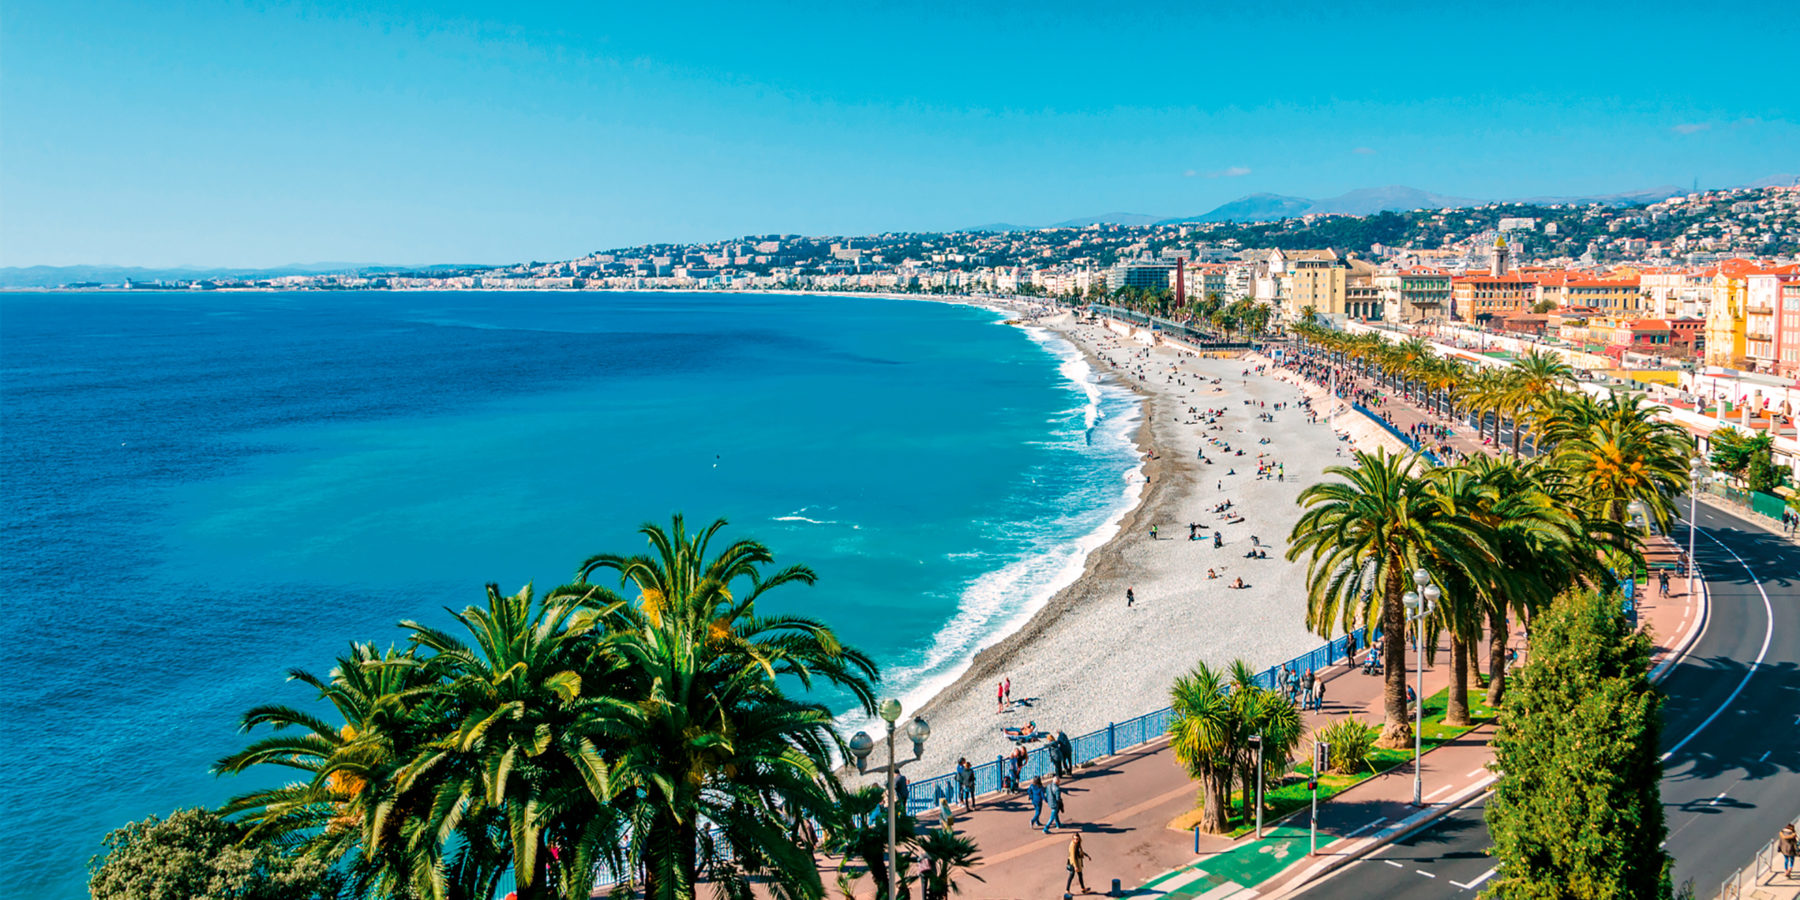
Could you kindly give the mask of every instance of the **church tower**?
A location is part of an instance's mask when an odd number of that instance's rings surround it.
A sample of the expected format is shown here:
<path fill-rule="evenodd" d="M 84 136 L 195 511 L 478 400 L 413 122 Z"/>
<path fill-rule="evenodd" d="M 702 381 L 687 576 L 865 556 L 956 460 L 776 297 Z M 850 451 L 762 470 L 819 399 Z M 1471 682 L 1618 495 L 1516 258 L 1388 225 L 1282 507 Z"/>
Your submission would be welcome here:
<path fill-rule="evenodd" d="M 1508 274 L 1508 259 L 1509 251 L 1503 234 L 1497 236 L 1492 252 L 1490 268 L 1490 275 L 1497 278 Z"/>

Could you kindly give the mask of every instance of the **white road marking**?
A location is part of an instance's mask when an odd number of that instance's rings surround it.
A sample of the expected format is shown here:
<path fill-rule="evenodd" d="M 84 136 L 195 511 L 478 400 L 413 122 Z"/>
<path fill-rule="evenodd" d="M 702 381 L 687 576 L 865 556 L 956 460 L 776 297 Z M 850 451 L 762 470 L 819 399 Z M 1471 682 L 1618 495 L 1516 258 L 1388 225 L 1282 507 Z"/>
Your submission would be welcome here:
<path fill-rule="evenodd" d="M 1390 860 L 1382 860 L 1387 864 L 1394 867 L 1399 868 L 1405 868 L 1402 864 L 1398 862 Z"/>
<path fill-rule="evenodd" d="M 1453 885 L 1468 890 L 1472 890 L 1493 876 L 1496 872 L 1498 868 L 1491 868 L 1479 876 L 1467 883 L 1449 882 Z"/>
<path fill-rule="evenodd" d="M 1771 755 L 1772 751 L 1766 751 L 1759 757 L 1758 761 L 1759 763 L 1765 761 Z M 1797 717 L 1797 721 L 1800 721 L 1800 717 Z"/>
<path fill-rule="evenodd" d="M 1700 532 L 1734 558 L 1751 578 L 1759 593 L 1765 606 L 1766 618 L 1765 635 L 1757 656 L 1750 664 L 1743 678 L 1721 705 L 1716 709 L 1695 729 L 1660 757 L 1660 761 L 1665 761 L 1692 740 L 1730 707 L 1754 675 L 1765 658 L 1772 639 L 1773 627 L 1773 613 L 1772 604 L 1760 580 L 1744 560 L 1721 541 L 1709 533 Z M 1690 528 L 1697 528 L 1696 523 L 1688 522 Z M 1796 723 L 1800 725 L 1800 715 L 1796 715 Z"/>
<path fill-rule="evenodd" d="M 1483 766 L 1466 773 L 1465 777 L 1472 777 L 1487 773 L 1487 767 Z"/>
<path fill-rule="evenodd" d="M 1354 830 L 1347 835 L 1345 839 L 1354 838 L 1359 834 L 1369 829 L 1377 826 L 1386 821 L 1386 817 L 1381 817 Z"/>
<path fill-rule="evenodd" d="M 1427 871 L 1420 869 L 1415 869 L 1415 872 L 1430 878 L 1436 878 L 1436 875 Z"/>
<path fill-rule="evenodd" d="M 1430 793 L 1425 795 L 1422 799 L 1428 801 L 1449 790 L 1453 789 L 1454 785 L 1445 785 Z"/>
<path fill-rule="evenodd" d="M 1718 805 L 1719 801 L 1725 798 L 1728 792 L 1722 792 L 1709 802 L 1709 805 L 1716 806 Z"/>

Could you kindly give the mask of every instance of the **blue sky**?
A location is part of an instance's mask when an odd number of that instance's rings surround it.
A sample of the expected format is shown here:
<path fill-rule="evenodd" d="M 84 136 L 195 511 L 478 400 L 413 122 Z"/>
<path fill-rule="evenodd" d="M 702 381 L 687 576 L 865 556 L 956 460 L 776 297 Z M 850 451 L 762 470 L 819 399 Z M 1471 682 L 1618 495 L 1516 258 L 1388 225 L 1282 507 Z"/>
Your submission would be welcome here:
<path fill-rule="evenodd" d="M 1800 170 L 1800 77 L 1792 65 L 1800 19 L 1787 3 L 1743 3 L 1715 12 L 1690 3 L 1341 3 L 1123 5 L 1088 3 L 393 3 L 121 2 L 8 0 L 0 31 L 0 264 L 272 265 L 323 260 L 414 264 L 558 259 L 613 246 L 779 232 L 818 234 L 949 229 L 996 221 L 1036 224 L 1116 210 L 1185 216 L 1257 190 L 1317 197 L 1391 183 L 1480 198 L 1611 192 L 1670 184 L 1724 185 Z"/>

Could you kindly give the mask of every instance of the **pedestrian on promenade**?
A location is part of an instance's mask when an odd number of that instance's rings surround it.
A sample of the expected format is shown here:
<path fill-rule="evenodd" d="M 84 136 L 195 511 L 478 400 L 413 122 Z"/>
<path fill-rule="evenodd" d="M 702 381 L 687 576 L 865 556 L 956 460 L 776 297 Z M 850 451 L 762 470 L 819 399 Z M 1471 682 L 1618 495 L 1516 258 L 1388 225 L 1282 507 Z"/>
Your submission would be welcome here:
<path fill-rule="evenodd" d="M 1313 709 L 1316 711 L 1322 710 L 1325 693 L 1325 683 L 1322 678 L 1316 681 L 1312 699 L 1313 703 Z"/>
<path fill-rule="evenodd" d="M 1049 809 L 1050 816 L 1048 821 L 1043 827 L 1043 833 L 1048 834 L 1052 829 L 1062 827 L 1060 815 L 1063 809 L 1062 791 L 1059 778 L 1052 778 L 1045 787 L 1045 802 Z"/>
<path fill-rule="evenodd" d="M 902 814 L 910 814 L 909 803 L 910 798 L 909 791 L 909 780 L 902 774 L 897 774 L 894 783 L 895 806 Z"/>
<path fill-rule="evenodd" d="M 959 778 L 963 799 L 965 811 L 972 811 L 973 799 L 975 792 L 975 774 L 972 766 L 965 758 L 960 763 L 960 771 Z"/>
<path fill-rule="evenodd" d="M 1351 631 L 1346 637 L 1345 650 L 1345 658 L 1347 666 L 1354 667 L 1356 664 L 1356 658 L 1358 647 L 1358 643 L 1357 636 L 1355 631 Z"/>
<path fill-rule="evenodd" d="M 1302 677 L 1302 684 L 1306 701 L 1310 705 L 1315 688 L 1315 672 L 1309 667 Z"/>
<path fill-rule="evenodd" d="M 1061 777 L 1071 777 L 1073 773 L 1073 756 L 1071 743 L 1065 732 L 1058 730 L 1055 739 L 1059 748 L 1062 767 Z"/>
<path fill-rule="evenodd" d="M 1794 863 L 1797 852 L 1797 840 L 1796 827 L 1794 823 L 1790 823 L 1782 828 L 1778 834 L 1777 843 L 1777 852 L 1782 855 L 1784 862 L 1784 877 L 1792 879 Z"/>
<path fill-rule="evenodd" d="M 1030 827 L 1035 828 L 1042 828 L 1041 817 L 1046 797 L 1046 790 L 1041 777 L 1035 776 L 1026 791 L 1027 798 L 1031 805 L 1033 812 Z"/>
<path fill-rule="evenodd" d="M 1127 607 L 1129 608 L 1133 607 L 1135 600 L 1134 588 L 1128 586 L 1126 593 Z"/>
<path fill-rule="evenodd" d="M 1065 894 L 1072 884 L 1079 885 L 1081 892 L 1085 894 L 1090 892 L 1085 884 L 1084 873 L 1084 862 L 1092 857 L 1083 849 L 1081 835 L 1078 831 L 1073 837 L 1068 849 L 1068 877 L 1065 884 Z"/>

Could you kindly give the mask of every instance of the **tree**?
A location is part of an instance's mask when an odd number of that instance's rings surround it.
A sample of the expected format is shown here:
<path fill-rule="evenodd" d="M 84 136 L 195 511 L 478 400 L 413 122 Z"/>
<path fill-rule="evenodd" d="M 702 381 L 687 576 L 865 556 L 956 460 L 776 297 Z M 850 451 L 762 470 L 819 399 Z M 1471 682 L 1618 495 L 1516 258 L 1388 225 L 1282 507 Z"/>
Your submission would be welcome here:
<path fill-rule="evenodd" d="M 1228 830 L 1227 812 L 1232 771 L 1245 736 L 1228 693 L 1228 683 L 1224 674 L 1201 661 L 1191 671 L 1178 677 L 1171 689 L 1172 719 L 1170 727 L 1171 745 L 1176 760 L 1200 786 L 1201 819 L 1197 828 L 1206 833 L 1223 833 Z"/>
<path fill-rule="evenodd" d="M 1237 769 L 1245 817 L 1254 815 L 1251 806 L 1256 779 L 1257 748 L 1248 739 L 1252 736 L 1260 736 L 1262 744 L 1262 759 L 1265 781 L 1278 781 L 1287 771 L 1293 755 L 1306 733 L 1299 711 L 1291 699 L 1279 690 L 1261 687 L 1256 680 L 1256 673 L 1240 658 L 1230 665 L 1232 708 L 1244 740 L 1238 751 Z"/>
<path fill-rule="evenodd" d="M 831 770 L 839 743 L 828 707 L 791 698 L 781 688 L 784 678 L 808 690 L 820 679 L 847 691 L 872 713 L 875 666 L 865 655 L 843 645 L 824 623 L 799 616 L 759 616 L 755 604 L 767 591 L 792 583 L 811 584 L 815 575 L 802 565 L 767 572 L 773 556 L 762 544 L 740 539 L 712 555 L 709 543 L 725 523 L 722 519 L 691 535 L 678 514 L 668 529 L 649 523 L 640 528 L 653 552 L 637 556 L 597 555 L 584 562 L 570 591 L 580 591 L 602 572 L 612 572 L 639 592 L 635 602 L 610 609 L 606 652 L 618 664 L 620 705 L 603 722 L 614 802 L 630 822 L 631 859 L 644 867 L 647 900 L 692 900 L 698 879 L 712 879 L 725 896 L 748 897 L 752 879 L 762 879 L 766 888 L 795 898 L 818 898 L 824 893 L 811 852 L 788 838 L 785 823 L 796 814 L 825 819 L 836 796 Z"/>
<path fill-rule="evenodd" d="M 1678 425 L 1655 417 L 1665 407 L 1645 405 L 1641 399 L 1616 392 L 1599 401 L 1580 393 L 1562 393 L 1553 414 L 1548 416 L 1542 434 L 1556 464 L 1585 486 L 1590 511 L 1620 524 L 1626 521 L 1629 502 L 1641 501 L 1658 527 L 1667 528 L 1674 514 L 1674 497 L 1689 486 L 1688 464 L 1694 452 L 1692 438 Z"/>
<path fill-rule="evenodd" d="M 417 819 L 430 807 L 430 795 L 423 784 L 400 787 L 394 776 L 439 731 L 436 716 L 412 700 L 435 685 L 435 675 L 415 666 L 397 664 L 412 657 L 412 651 L 378 650 L 372 644 L 353 644 L 324 679 L 298 668 L 288 678 L 313 688 L 342 724 L 335 724 L 311 713 L 284 705 L 263 705 L 246 712 L 241 724 L 245 733 L 264 726 L 277 732 L 214 764 L 217 774 L 240 774 L 262 765 L 303 772 L 307 779 L 233 797 L 220 811 L 250 828 L 254 839 L 298 842 L 296 850 L 331 867 L 343 863 L 354 893 L 384 896 L 406 895 L 414 884 L 426 880 L 423 870 L 436 865 L 436 854 L 415 845 L 407 852 Z"/>
<path fill-rule="evenodd" d="M 985 883 L 984 879 L 970 871 L 982 864 L 978 847 L 972 838 L 957 834 L 947 827 L 931 828 L 915 838 L 912 845 L 920 858 L 919 879 L 923 900 L 944 900 L 961 890 L 955 879 L 960 872 Z"/>
<path fill-rule="evenodd" d="M 1585 591 L 1562 597 L 1534 621 L 1532 662 L 1521 670 L 1494 739 L 1495 767 L 1501 774 L 1485 813 L 1500 869 L 1486 896 L 1512 900 L 1668 897 L 1667 856 L 1660 846 L 1666 834 L 1660 790 L 1661 697 L 1648 679 L 1651 637 L 1626 627 L 1617 595 Z"/>
<path fill-rule="evenodd" d="M 152 816 L 109 833 L 103 841 L 106 851 L 90 863 L 90 893 L 93 900 L 320 900 L 337 896 L 340 878 L 327 864 L 315 858 L 287 856 L 277 844 L 251 838 L 249 829 L 204 809 L 177 810 L 165 820 Z"/>
<path fill-rule="evenodd" d="M 1298 502 L 1307 509 L 1290 533 L 1287 559 L 1309 555 L 1307 625 L 1328 638 L 1339 629 L 1348 632 L 1363 624 L 1379 626 L 1384 638 L 1384 704 L 1387 719 L 1380 744 L 1396 749 L 1410 744 L 1412 731 L 1406 708 L 1405 615 L 1402 599 L 1411 584 L 1411 572 L 1429 560 L 1470 570 L 1493 556 L 1471 521 L 1445 512 L 1416 470 L 1416 457 L 1395 455 L 1383 450 L 1376 454 L 1357 451 L 1355 467 L 1333 466 L 1325 473 L 1343 480 L 1315 484 L 1302 491 Z"/>
<path fill-rule="evenodd" d="M 629 714 L 630 700 L 615 690 L 615 665 L 590 665 L 595 649 L 587 639 L 608 613 L 619 608 L 610 594 L 559 592 L 536 603 L 530 585 L 509 596 L 491 584 L 486 587 L 486 604 L 451 613 L 468 633 L 470 640 L 411 621 L 404 622 L 416 646 L 430 653 L 394 663 L 425 670 L 434 679 L 432 702 L 444 722 L 443 730 L 396 774 L 398 783 L 430 785 L 432 807 L 422 818 L 426 835 L 448 834 L 467 821 L 503 838 L 478 857 L 465 855 L 475 866 L 465 881 L 485 896 L 510 865 L 520 897 L 585 898 L 591 889 L 588 874 L 601 859 L 617 863 L 615 848 L 624 825 L 615 807 L 602 745 L 610 720 Z"/>
<path fill-rule="evenodd" d="M 1511 372 L 1511 389 L 1507 397 L 1508 405 L 1514 412 L 1513 455 L 1518 457 L 1520 450 L 1521 418 L 1540 419 L 1547 412 L 1556 408 L 1556 397 L 1574 377 L 1574 370 L 1555 354 L 1534 349 L 1517 358 Z"/>

